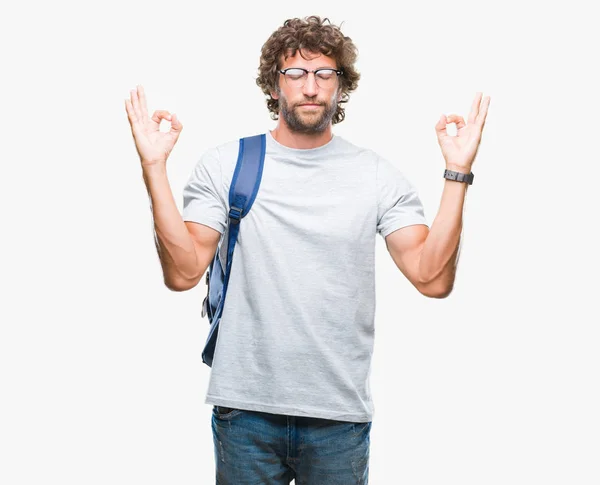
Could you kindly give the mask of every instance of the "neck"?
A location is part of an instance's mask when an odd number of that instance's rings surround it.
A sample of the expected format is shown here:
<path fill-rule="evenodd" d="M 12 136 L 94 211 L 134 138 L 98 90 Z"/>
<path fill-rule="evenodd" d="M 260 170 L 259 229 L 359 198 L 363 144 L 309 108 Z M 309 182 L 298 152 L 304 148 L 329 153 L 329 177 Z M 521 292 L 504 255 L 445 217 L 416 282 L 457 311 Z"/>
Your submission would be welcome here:
<path fill-rule="evenodd" d="M 322 132 L 316 133 L 300 133 L 291 131 L 284 121 L 280 119 L 276 128 L 270 132 L 271 134 L 276 141 L 281 144 L 290 148 L 303 149 L 310 149 L 322 146 L 330 142 L 333 136 L 331 124 Z"/>

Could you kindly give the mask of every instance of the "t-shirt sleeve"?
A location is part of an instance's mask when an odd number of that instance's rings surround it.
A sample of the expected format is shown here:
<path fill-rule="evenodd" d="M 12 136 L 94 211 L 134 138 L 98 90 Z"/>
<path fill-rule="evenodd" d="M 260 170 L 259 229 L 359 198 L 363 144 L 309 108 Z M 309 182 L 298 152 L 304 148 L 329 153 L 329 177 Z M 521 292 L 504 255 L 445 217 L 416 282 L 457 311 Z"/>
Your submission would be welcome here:
<path fill-rule="evenodd" d="M 223 190 L 221 167 L 217 149 L 211 149 L 204 154 L 194 168 L 183 190 L 183 220 L 199 223 L 210 227 L 223 234 L 227 225 L 227 207 Z"/>
<path fill-rule="evenodd" d="M 406 226 L 418 224 L 428 225 L 426 220 L 422 203 L 414 186 L 393 163 L 379 156 L 377 168 L 377 185 L 378 201 L 377 230 L 383 238 L 396 230 Z"/>

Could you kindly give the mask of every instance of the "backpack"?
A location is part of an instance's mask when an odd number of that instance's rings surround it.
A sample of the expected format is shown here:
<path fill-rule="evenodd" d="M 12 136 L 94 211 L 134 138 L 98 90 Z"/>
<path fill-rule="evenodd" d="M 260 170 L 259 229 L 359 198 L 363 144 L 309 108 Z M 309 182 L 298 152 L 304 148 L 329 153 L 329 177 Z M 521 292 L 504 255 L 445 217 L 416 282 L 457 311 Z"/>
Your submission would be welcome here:
<path fill-rule="evenodd" d="M 211 368 L 217 339 L 219 323 L 221 319 L 230 276 L 233 254 L 240 228 L 241 219 L 247 215 L 256 197 L 261 182 L 266 146 L 266 135 L 262 134 L 240 139 L 238 157 L 235 170 L 229 192 L 229 218 L 227 227 L 220 240 L 217 250 L 206 275 L 207 293 L 202 305 L 202 317 L 208 316 L 210 327 L 207 339 L 202 354 L 202 361 Z"/>

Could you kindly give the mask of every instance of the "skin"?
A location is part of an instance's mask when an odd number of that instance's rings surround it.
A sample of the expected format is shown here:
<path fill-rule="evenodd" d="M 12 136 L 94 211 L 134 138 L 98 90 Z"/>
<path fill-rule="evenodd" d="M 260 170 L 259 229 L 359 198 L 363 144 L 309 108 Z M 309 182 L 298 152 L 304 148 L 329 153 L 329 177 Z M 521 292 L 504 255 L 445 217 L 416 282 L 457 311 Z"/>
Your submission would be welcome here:
<path fill-rule="evenodd" d="M 176 115 L 164 110 L 156 110 L 152 117 L 148 116 L 143 86 L 139 85 L 124 102 L 142 168 L 144 180 L 150 197 L 155 225 L 155 242 L 162 267 L 166 286 L 175 291 L 184 291 L 194 287 L 203 276 L 215 253 L 220 234 L 212 228 L 188 221 L 183 221 L 172 195 L 166 174 L 166 161 L 183 128 Z M 452 292 L 458 262 L 464 202 L 468 184 L 445 179 L 439 210 L 430 228 L 425 225 L 411 225 L 395 231 L 386 237 L 386 246 L 395 264 L 420 293 L 431 298 L 445 298 Z M 317 85 L 311 72 L 303 88 L 291 88 L 280 75 L 278 88 L 270 94 L 280 101 L 280 115 L 277 126 L 270 132 L 279 143 L 292 148 L 307 149 L 320 147 L 332 139 L 332 116 L 341 97 L 338 87 L 323 89 Z M 457 114 L 441 115 L 434 127 L 447 169 L 470 174 L 478 150 L 491 98 L 478 91 L 473 101 L 467 120 Z M 323 67 L 337 68 L 336 60 L 322 54 L 305 53 L 307 60 L 299 54 L 282 60 L 281 68 L 301 67 L 311 70 Z M 159 132 L 161 120 L 171 121 L 170 132 Z M 446 125 L 456 123 L 457 136 L 447 135 Z M 318 103 L 316 109 L 300 106 L 309 102 Z"/>
<path fill-rule="evenodd" d="M 453 288 L 459 256 L 460 240 L 465 196 L 469 184 L 446 179 L 438 212 L 429 230 L 425 225 L 408 226 L 392 233 L 386 237 L 386 246 L 398 268 L 421 293 L 429 297 L 444 298 L 450 294 Z M 461 116 L 455 114 L 441 115 L 435 127 L 438 142 L 448 169 L 469 174 L 479 147 L 490 101 L 490 96 L 483 98 L 482 92 L 478 92 L 473 100 L 467 124 Z M 447 135 L 446 125 L 451 123 L 457 123 L 457 136 Z"/>
<path fill-rule="evenodd" d="M 208 226 L 188 221 L 184 221 L 174 199 L 167 176 L 166 162 L 184 127 L 175 114 L 165 110 L 156 110 L 152 117 L 148 116 L 146 97 L 143 86 L 138 85 L 135 90 L 130 90 L 130 98 L 125 100 L 125 106 L 136 148 L 140 159 L 143 179 L 150 199 L 154 226 L 156 250 L 162 267 L 165 286 L 173 291 L 186 291 L 197 285 L 206 271 L 217 249 L 220 233 Z M 171 127 L 169 132 L 158 131 L 162 120 L 170 121 Z"/>
<path fill-rule="evenodd" d="M 276 91 L 271 92 L 272 99 L 278 99 L 280 108 L 278 124 L 271 134 L 281 144 L 294 148 L 304 149 L 315 148 L 329 142 L 332 137 L 332 119 L 337 107 L 337 103 L 342 99 L 338 83 L 330 89 L 320 88 L 316 82 L 314 74 L 310 73 L 304 85 L 300 88 L 292 88 L 286 83 L 283 75 L 279 76 L 279 83 Z M 303 54 L 311 59 L 304 59 L 298 50 L 295 56 L 283 60 L 279 68 L 284 69 L 291 67 L 302 67 L 309 70 L 314 70 L 320 68 L 338 68 L 335 60 L 327 56 L 306 52 Z M 321 106 L 315 108 L 311 108 L 300 106 L 307 103 L 316 103 Z"/>
<path fill-rule="evenodd" d="M 434 298 L 446 298 L 453 289 L 459 256 L 459 249 L 464 201 L 468 185 L 461 182 L 445 180 L 439 211 L 430 228 L 425 225 L 411 225 L 395 231 L 386 237 L 386 246 L 395 264 L 419 292 L 426 296 Z M 326 91 L 318 86 L 313 75 L 309 74 L 307 81 L 302 88 L 291 88 L 280 75 L 277 88 L 271 95 L 280 102 L 280 115 L 277 127 L 271 133 L 279 143 L 294 148 L 314 148 L 328 143 L 332 137 L 332 126 L 331 119 L 341 95 L 337 87 Z M 477 92 L 467 122 L 458 114 L 441 115 L 435 127 L 438 142 L 448 169 L 469 174 L 478 150 L 490 100 L 489 96 L 482 98 L 482 93 Z M 323 67 L 338 68 L 335 59 L 321 54 L 304 52 L 306 59 L 298 52 L 293 56 L 282 60 L 281 68 L 300 67 L 311 70 Z M 456 122 L 457 136 L 447 135 L 446 125 Z M 303 108 L 301 104 L 313 101 L 322 105 L 316 109 Z"/>

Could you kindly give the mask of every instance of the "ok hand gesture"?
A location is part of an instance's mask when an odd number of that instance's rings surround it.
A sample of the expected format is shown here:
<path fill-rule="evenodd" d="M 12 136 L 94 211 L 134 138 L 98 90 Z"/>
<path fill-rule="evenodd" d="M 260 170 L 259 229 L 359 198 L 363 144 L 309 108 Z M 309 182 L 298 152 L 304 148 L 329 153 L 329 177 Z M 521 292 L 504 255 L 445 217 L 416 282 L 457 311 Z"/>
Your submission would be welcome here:
<path fill-rule="evenodd" d="M 472 104 L 471 111 L 468 118 L 468 124 L 465 124 L 463 117 L 453 114 L 448 116 L 442 115 L 435 126 L 435 128 L 439 144 L 446 162 L 446 168 L 465 173 L 470 173 L 478 150 L 490 100 L 489 95 L 482 99 L 482 93 L 478 91 Z M 446 131 L 446 125 L 451 123 L 456 123 L 457 131 L 457 136 L 449 136 Z"/>
<path fill-rule="evenodd" d="M 156 110 L 151 118 L 148 117 L 145 93 L 142 86 L 138 85 L 136 90 L 130 90 L 130 99 L 125 100 L 126 109 L 137 151 L 143 167 L 161 164 L 165 164 L 180 134 L 183 127 L 175 115 L 163 110 Z M 169 132 L 161 132 L 159 128 L 162 118 L 171 122 L 171 128 Z"/>

